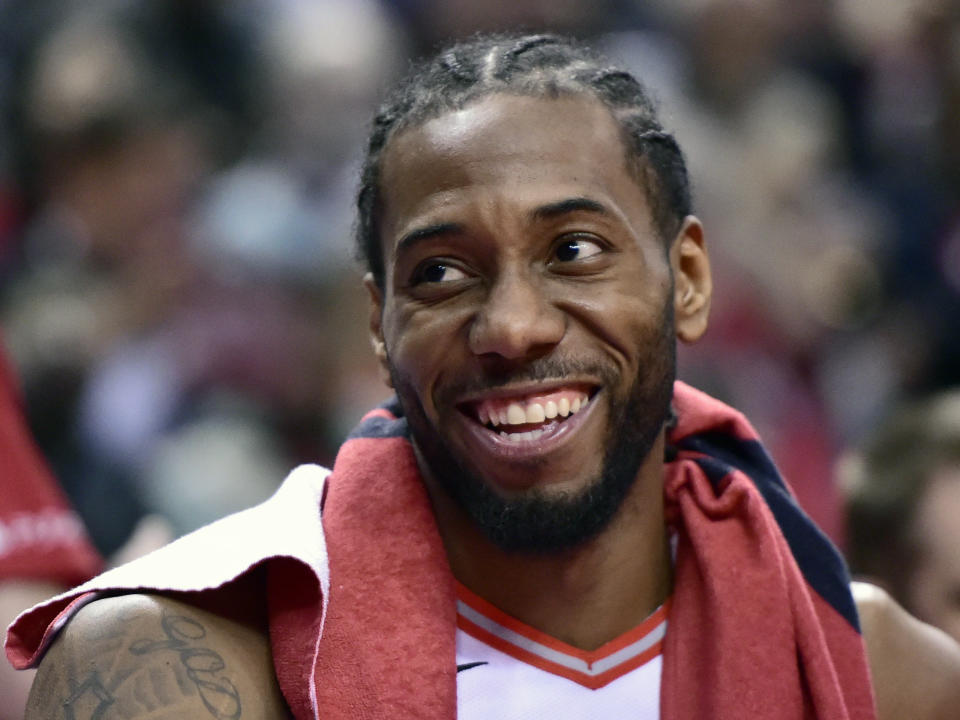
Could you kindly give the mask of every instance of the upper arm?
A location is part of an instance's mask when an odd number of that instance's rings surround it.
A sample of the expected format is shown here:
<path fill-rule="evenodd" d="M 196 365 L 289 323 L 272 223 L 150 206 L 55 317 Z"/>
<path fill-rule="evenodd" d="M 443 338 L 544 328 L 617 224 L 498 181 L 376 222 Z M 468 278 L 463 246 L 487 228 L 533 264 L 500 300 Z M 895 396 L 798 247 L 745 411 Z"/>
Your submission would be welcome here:
<path fill-rule="evenodd" d="M 0 580 L 0 638 L 4 629 L 24 610 L 62 591 L 64 588 L 50 582 L 29 580 Z M 0 657 L 0 720 L 22 720 L 24 709 L 34 671 L 15 671 L 4 657 Z"/>
<path fill-rule="evenodd" d="M 955 720 L 960 706 L 960 648 L 954 640 L 939 630 L 916 619 L 899 606 L 884 590 L 864 583 L 853 583 L 852 588 L 860 615 L 877 704 L 878 720 L 894 720 L 907 717 L 919 720 Z"/>
<path fill-rule="evenodd" d="M 98 600 L 80 610 L 55 641 L 40 664 L 30 695 L 25 720 L 126 720 L 148 717 L 152 720 L 237 720 L 243 719 L 272 720 L 290 717 L 276 684 L 268 640 L 261 629 L 221 617 L 164 596 L 127 595 Z"/>

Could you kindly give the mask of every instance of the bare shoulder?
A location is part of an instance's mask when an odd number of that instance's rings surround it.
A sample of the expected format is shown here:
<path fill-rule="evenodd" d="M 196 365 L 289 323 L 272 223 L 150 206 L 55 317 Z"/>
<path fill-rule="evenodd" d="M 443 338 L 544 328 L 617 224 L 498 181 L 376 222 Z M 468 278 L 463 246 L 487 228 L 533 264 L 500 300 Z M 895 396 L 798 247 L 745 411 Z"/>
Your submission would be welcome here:
<path fill-rule="evenodd" d="M 0 580 L 0 637 L 2 637 L 2 629 L 7 627 L 20 612 L 60 592 L 64 589 L 53 583 L 42 581 L 18 580 Z M 34 671 L 15 671 L 0 655 L 0 698 L 2 702 L 0 709 L 0 719 L 22 718 L 32 680 L 34 675 Z"/>
<path fill-rule="evenodd" d="M 125 595 L 98 600 L 81 609 L 59 635 L 39 666 L 29 697 L 26 720 L 61 718 L 68 720 L 128 720 L 148 717 L 152 720 L 194 719 L 239 720 L 273 720 L 290 717 L 275 680 L 269 644 L 264 630 L 247 623 L 215 615 L 172 598 L 148 595 Z"/>
<path fill-rule="evenodd" d="M 883 590 L 873 585 L 856 582 L 851 585 L 859 612 L 876 695 L 879 720 L 891 720 L 910 717 L 919 720 L 956 720 L 960 706 L 960 645 L 941 631 L 916 619 L 901 607 Z"/>

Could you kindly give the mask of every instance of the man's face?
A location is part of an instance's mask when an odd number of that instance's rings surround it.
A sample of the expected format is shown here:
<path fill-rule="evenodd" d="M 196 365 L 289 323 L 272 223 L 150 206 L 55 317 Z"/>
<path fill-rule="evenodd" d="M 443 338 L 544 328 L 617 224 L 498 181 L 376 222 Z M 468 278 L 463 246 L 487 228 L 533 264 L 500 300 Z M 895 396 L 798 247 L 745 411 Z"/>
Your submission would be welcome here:
<path fill-rule="evenodd" d="M 381 229 L 386 275 L 382 296 L 368 281 L 375 303 L 372 325 L 379 351 L 406 414 L 425 476 L 452 496 L 495 542 L 507 550 L 552 551 L 575 545 L 597 533 L 615 513 L 658 435 L 668 414 L 675 369 L 674 298 L 670 259 L 653 224 L 645 193 L 628 170 L 620 130 L 603 105 L 586 98 L 541 99 L 496 95 L 402 132 L 391 143 L 383 160 Z"/>

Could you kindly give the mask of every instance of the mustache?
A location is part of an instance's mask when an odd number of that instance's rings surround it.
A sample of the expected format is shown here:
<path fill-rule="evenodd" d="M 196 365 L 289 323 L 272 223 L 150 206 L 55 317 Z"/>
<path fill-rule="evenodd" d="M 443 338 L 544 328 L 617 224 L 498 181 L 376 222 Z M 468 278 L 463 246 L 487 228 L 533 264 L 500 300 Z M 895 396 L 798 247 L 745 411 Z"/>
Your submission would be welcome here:
<path fill-rule="evenodd" d="M 521 366 L 508 367 L 504 366 L 490 368 L 475 376 L 464 378 L 459 376 L 456 382 L 444 388 L 441 400 L 448 400 L 468 394 L 476 394 L 494 391 L 509 385 L 532 382 L 559 381 L 572 377 L 589 377 L 598 378 L 603 385 L 609 386 L 616 383 L 617 375 L 616 369 L 605 363 L 568 358 L 556 358 L 552 357 L 534 360 Z"/>

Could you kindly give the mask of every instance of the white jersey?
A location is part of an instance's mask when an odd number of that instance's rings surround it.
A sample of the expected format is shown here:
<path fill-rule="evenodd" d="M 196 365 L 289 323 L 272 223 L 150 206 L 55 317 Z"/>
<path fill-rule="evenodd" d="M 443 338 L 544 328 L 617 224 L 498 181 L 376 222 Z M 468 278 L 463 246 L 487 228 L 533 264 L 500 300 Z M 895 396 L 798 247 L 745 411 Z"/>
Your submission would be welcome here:
<path fill-rule="evenodd" d="M 456 638 L 458 720 L 561 720 L 629 717 L 633 720 L 656 720 L 659 716 L 659 702 L 663 641 L 667 626 L 668 601 L 639 626 L 593 651 L 580 650 L 549 636 L 505 614 L 458 583 L 458 626 Z"/>

